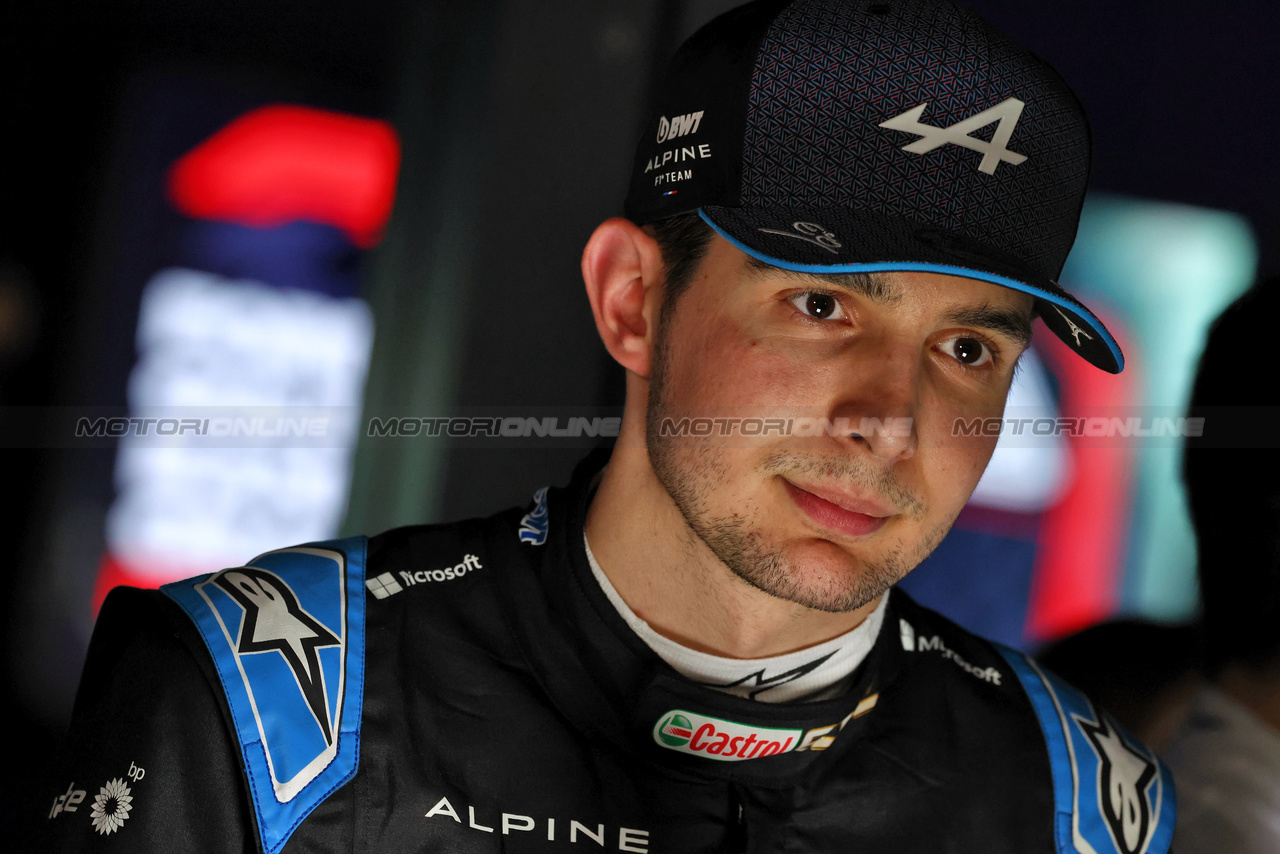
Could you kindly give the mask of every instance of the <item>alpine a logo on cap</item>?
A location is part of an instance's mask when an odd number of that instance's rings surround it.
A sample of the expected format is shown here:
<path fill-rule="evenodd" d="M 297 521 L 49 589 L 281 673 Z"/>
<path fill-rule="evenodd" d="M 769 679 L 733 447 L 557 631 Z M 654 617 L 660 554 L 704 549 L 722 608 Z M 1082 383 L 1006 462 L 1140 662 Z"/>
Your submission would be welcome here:
<path fill-rule="evenodd" d="M 978 151 L 984 155 L 978 167 L 985 174 L 994 174 L 1001 161 L 1017 166 L 1027 160 L 1026 156 L 1010 151 L 1007 146 L 1026 103 L 1016 98 L 1008 98 L 995 106 L 946 127 L 938 127 L 921 123 L 920 119 L 928 106 L 927 101 L 884 122 L 878 126 L 921 136 L 918 140 L 903 146 L 902 150 L 917 154 L 927 153 L 948 143 Z M 990 142 L 971 136 L 972 132 L 998 121 L 998 125 Z"/>
<path fill-rule="evenodd" d="M 653 730 L 654 742 L 665 748 L 721 761 L 740 761 L 791 752 L 795 750 L 803 734 L 800 729 L 778 729 L 752 726 L 700 715 L 682 710 L 672 710 L 660 718 Z"/>

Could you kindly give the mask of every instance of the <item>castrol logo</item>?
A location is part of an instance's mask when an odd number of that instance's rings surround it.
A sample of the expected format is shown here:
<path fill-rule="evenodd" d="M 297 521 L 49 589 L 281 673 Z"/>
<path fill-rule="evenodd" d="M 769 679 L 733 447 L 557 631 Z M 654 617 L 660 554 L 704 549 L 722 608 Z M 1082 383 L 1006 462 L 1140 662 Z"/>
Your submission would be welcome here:
<path fill-rule="evenodd" d="M 664 748 L 721 761 L 741 761 L 790 752 L 796 749 L 803 733 L 800 729 L 778 729 L 747 725 L 730 721 L 698 715 L 684 710 L 673 710 L 659 717 L 653 729 L 653 741 Z"/>

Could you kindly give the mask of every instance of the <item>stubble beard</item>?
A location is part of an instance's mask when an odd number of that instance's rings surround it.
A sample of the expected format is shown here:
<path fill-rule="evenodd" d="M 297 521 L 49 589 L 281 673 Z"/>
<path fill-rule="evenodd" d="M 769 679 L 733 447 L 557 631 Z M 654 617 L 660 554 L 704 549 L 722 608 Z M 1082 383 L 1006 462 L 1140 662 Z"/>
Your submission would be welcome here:
<path fill-rule="evenodd" d="M 875 558 L 859 560 L 856 566 L 840 572 L 812 572 L 796 564 L 792 556 L 766 539 L 750 516 L 743 514 L 716 515 L 711 509 L 710 497 L 727 479 L 729 465 L 713 439 L 690 438 L 683 441 L 661 433 L 660 425 L 674 414 L 666 398 L 668 387 L 666 378 L 671 356 L 661 323 L 656 338 L 646 417 L 646 442 L 652 469 L 690 529 L 734 575 L 765 594 L 819 611 L 845 614 L 870 603 L 904 577 L 937 547 L 955 520 L 950 519 L 929 529 L 909 550 L 900 539 Z M 919 522 L 925 515 L 925 504 L 889 472 L 852 457 L 828 457 L 800 451 L 777 450 L 758 467 L 762 476 L 813 474 L 891 499 L 902 515 Z"/>

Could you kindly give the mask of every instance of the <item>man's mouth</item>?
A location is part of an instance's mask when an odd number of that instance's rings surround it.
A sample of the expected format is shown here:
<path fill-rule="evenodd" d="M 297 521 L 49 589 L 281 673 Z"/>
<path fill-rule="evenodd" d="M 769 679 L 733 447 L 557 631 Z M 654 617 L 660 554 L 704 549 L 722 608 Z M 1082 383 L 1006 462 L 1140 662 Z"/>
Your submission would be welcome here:
<path fill-rule="evenodd" d="M 821 527 L 855 537 L 863 536 L 879 531 L 893 511 L 876 502 L 842 494 L 820 487 L 800 488 L 783 477 L 783 483 L 793 502 L 813 521 Z"/>

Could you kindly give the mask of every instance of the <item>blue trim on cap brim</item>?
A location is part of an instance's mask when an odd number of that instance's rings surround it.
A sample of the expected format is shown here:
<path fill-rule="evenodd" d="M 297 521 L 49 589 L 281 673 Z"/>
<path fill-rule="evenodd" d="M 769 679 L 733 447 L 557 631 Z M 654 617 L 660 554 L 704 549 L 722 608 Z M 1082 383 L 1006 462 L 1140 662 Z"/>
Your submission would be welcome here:
<path fill-rule="evenodd" d="M 842 263 L 829 265 L 796 263 L 773 257 L 749 246 L 727 233 L 700 208 L 697 214 L 718 234 L 741 251 L 773 266 L 796 272 L 817 274 L 838 273 L 909 271 L 931 272 L 985 281 L 1032 295 L 1079 315 L 1082 311 L 1090 319 L 1093 329 L 1099 333 L 1116 361 L 1118 368 L 1117 373 L 1124 370 L 1125 363 L 1124 356 L 1117 343 L 1099 319 L 1086 309 L 1063 299 L 1057 295 L 1021 281 L 969 268 L 921 262 Z"/>

